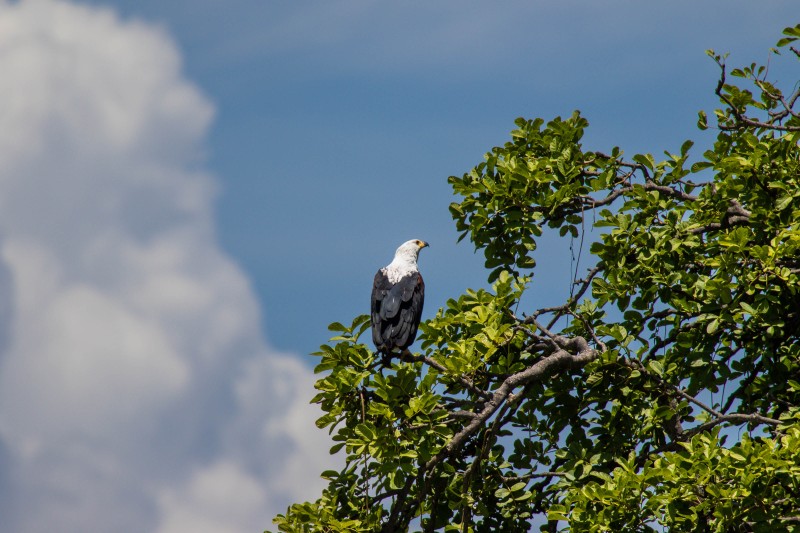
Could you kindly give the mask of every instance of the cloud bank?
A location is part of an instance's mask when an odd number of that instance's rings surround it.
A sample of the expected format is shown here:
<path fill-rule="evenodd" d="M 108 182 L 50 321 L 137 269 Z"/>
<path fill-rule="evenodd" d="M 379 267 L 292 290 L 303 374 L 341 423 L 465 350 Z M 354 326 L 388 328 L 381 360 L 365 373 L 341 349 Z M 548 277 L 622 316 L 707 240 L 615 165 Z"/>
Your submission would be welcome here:
<path fill-rule="evenodd" d="M 317 475 L 328 464 L 327 444 L 313 427 L 317 412 L 308 403 L 314 377 L 298 360 L 268 348 L 259 329 L 259 308 L 247 279 L 216 242 L 213 214 L 215 179 L 203 171 L 203 151 L 214 108 L 182 73 L 180 56 L 166 30 L 140 22 L 120 20 L 113 11 L 54 0 L 0 1 L 0 377 L 0 509 L 4 530 L 19 532 L 259 532 L 292 500 L 314 497 L 322 487 Z"/>

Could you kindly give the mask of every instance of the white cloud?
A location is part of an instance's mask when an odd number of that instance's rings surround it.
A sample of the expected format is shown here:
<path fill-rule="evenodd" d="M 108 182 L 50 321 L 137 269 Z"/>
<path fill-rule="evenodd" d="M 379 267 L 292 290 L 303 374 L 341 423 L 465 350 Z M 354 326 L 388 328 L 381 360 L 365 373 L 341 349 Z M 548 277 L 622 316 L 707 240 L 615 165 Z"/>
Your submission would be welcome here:
<path fill-rule="evenodd" d="M 181 491 L 168 490 L 161 493 L 160 504 L 167 512 L 158 529 L 158 533 L 234 533 L 240 531 L 245 531 L 262 517 L 263 509 L 268 506 L 268 495 L 259 481 L 236 464 L 223 460 L 196 473 Z"/>
<path fill-rule="evenodd" d="M 0 0 L 0 333 L 0 496 L 14 512 L 3 516 L 3 529 L 17 532 L 150 531 L 258 531 L 269 526 L 269 519 L 296 498 L 313 498 L 322 487 L 317 474 L 326 466 L 328 444 L 314 428 L 315 411 L 309 404 L 314 376 L 296 358 L 270 350 L 260 334 L 258 306 L 247 278 L 216 244 L 213 215 L 214 178 L 198 170 L 214 108 L 182 74 L 180 56 L 165 30 L 135 21 L 121 21 L 112 11 L 53 0 L 32 0 L 12 3 Z"/>

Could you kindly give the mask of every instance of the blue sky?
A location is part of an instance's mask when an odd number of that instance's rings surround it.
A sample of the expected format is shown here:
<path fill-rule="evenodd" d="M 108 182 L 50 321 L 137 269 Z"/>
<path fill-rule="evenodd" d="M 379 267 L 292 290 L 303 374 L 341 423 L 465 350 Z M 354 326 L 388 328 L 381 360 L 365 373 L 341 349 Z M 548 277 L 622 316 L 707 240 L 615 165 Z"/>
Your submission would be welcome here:
<path fill-rule="evenodd" d="M 420 262 L 428 282 L 428 314 L 467 287 L 486 285 L 481 261 L 466 242 L 456 247 L 456 231 L 446 208 L 453 199 L 445 178 L 468 171 L 493 146 L 505 142 L 517 116 L 549 118 L 579 109 L 592 123 L 584 145 L 601 150 L 617 145 L 629 153 L 676 150 L 685 138 L 700 138 L 694 127 L 697 110 L 714 106 L 713 89 L 718 70 L 704 52 L 708 47 L 732 53 L 732 62 L 761 61 L 795 12 L 791 2 L 672 2 L 668 3 L 614 2 L 434 2 L 319 1 L 315 2 L 223 2 L 137 2 L 107 2 L 125 14 L 164 25 L 183 52 L 187 74 L 210 98 L 218 112 L 210 132 L 208 165 L 222 184 L 217 207 L 220 242 L 248 272 L 264 307 L 263 324 L 270 342 L 280 348 L 307 354 L 326 338 L 325 324 L 364 312 L 369 280 L 375 269 L 389 261 L 397 243 L 416 236 L 433 243 Z"/>
<path fill-rule="evenodd" d="M 731 53 L 731 65 L 765 61 L 782 28 L 797 23 L 796 1 L 616 2 L 339 1 L 149 0 L 136 1 L 0 0 L 0 215 L 0 514 L 12 531 L 227 532 L 259 531 L 292 500 L 315 497 L 321 486 L 316 474 L 331 464 L 324 435 L 314 428 L 312 353 L 328 336 L 326 324 L 366 313 L 372 275 L 405 239 L 421 238 L 431 243 L 419 260 L 427 284 L 426 316 L 468 288 L 487 286 L 482 257 L 458 238 L 447 208 L 453 197 L 445 179 L 469 171 L 491 147 L 505 142 L 517 116 L 550 118 L 580 109 L 591 123 L 583 146 L 603 151 L 619 145 L 626 153 L 676 151 L 687 137 L 697 140 L 697 153 L 714 138 L 695 129 L 697 110 L 713 108 L 717 68 L 704 52 L 708 48 Z M 569 241 L 546 240 L 542 246 L 530 301 L 557 304 L 569 288 Z M 793 85 L 798 73 L 775 64 L 773 77 Z"/>

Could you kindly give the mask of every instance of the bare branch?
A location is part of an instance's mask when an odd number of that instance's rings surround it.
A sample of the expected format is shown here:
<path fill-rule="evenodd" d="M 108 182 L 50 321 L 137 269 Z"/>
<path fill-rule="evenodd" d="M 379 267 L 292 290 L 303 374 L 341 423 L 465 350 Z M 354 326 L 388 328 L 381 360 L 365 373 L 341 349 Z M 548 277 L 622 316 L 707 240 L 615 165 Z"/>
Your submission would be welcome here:
<path fill-rule="evenodd" d="M 789 132 L 800 131 L 800 126 L 785 126 L 773 121 L 767 122 L 762 121 L 751 118 L 745 115 L 742 109 L 738 108 L 723 91 L 726 79 L 726 69 L 724 61 L 717 61 L 722 71 L 716 88 L 715 93 L 720 99 L 731 111 L 736 123 L 732 125 L 718 124 L 719 129 L 723 131 L 736 131 L 740 129 L 744 126 L 767 129 L 778 131 Z"/>
<path fill-rule="evenodd" d="M 767 417 L 756 413 L 748 414 L 741 414 L 736 413 L 732 414 L 721 415 L 705 423 L 690 429 L 683 433 L 682 440 L 690 438 L 696 434 L 703 432 L 723 423 L 743 424 L 750 423 L 759 425 L 764 424 L 774 426 L 779 426 L 782 422 L 779 420 Z"/>
<path fill-rule="evenodd" d="M 562 472 L 547 471 L 545 472 L 533 472 L 526 474 L 518 476 L 502 476 L 501 479 L 504 483 L 508 483 L 510 484 L 522 481 L 527 481 L 531 479 L 537 478 L 541 478 L 564 477 L 566 474 Z"/>

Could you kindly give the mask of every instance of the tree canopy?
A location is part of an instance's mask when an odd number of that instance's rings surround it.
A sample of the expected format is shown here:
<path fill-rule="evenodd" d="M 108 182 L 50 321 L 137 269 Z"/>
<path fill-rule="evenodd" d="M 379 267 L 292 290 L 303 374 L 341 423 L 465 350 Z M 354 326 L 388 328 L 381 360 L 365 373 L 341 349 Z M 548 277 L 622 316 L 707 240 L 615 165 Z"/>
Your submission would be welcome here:
<path fill-rule="evenodd" d="M 549 121 L 518 119 L 509 141 L 487 153 L 482 162 L 466 174 L 448 178 L 458 199 L 449 207 L 459 232 L 484 253 L 491 290 L 468 290 L 421 325 L 420 350 L 383 363 L 367 343 L 368 316 L 359 316 L 349 325 L 331 324 L 337 335 L 321 348 L 316 398 L 324 413 L 317 423 L 334 437 L 333 453 L 344 454 L 344 469 L 321 474 L 329 483 L 318 501 L 294 504 L 274 521 L 280 531 L 549 531 L 800 531 L 800 120 L 798 83 L 783 89 L 768 81 L 768 69 L 757 64 L 729 70 L 725 56 L 708 51 L 721 70 L 715 92 L 721 104 L 711 117 L 699 113 L 698 128 L 717 132 L 712 149 L 693 155 L 690 140 L 661 160 L 647 153 L 627 157 L 619 147 L 606 152 L 589 150 L 580 142 L 589 122 L 578 113 Z M 589 267 L 575 276 L 573 291 L 561 306 L 529 309 L 520 301 L 536 274 L 537 243 L 548 231 L 567 238 L 587 237 L 581 263 Z M 797 62 L 800 25 L 785 29 L 771 60 Z"/>

